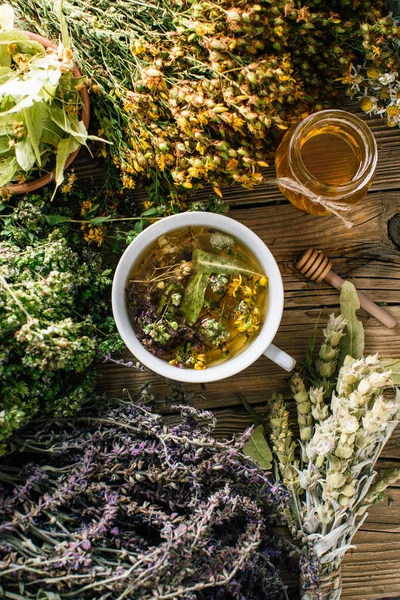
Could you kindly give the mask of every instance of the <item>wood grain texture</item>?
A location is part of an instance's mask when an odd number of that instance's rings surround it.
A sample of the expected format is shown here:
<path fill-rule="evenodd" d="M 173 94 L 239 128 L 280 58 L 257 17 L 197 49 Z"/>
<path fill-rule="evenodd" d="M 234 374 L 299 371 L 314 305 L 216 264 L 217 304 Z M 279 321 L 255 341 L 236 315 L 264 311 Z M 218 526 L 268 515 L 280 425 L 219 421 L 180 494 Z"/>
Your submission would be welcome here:
<path fill-rule="evenodd" d="M 375 302 L 384 304 L 389 312 L 400 322 L 400 252 L 388 237 L 387 224 L 390 218 L 400 210 L 400 129 L 388 129 L 380 118 L 370 118 L 360 115 L 371 127 L 378 142 L 379 156 L 376 178 L 367 198 L 352 211 L 353 229 L 348 229 L 335 217 L 313 217 L 297 211 L 275 187 L 267 182 L 250 191 L 234 186 L 224 189 L 224 196 L 231 204 L 230 216 L 245 224 L 261 237 L 275 255 L 282 273 L 285 291 L 285 311 L 275 342 L 298 360 L 303 358 L 316 318 L 323 325 L 328 314 L 339 309 L 339 293 L 325 282 L 316 285 L 302 277 L 294 265 L 296 259 L 309 246 L 323 250 L 332 262 L 334 271 L 349 279 Z M 368 518 L 354 540 L 357 547 L 346 555 L 343 568 L 344 585 L 343 600 L 370 600 L 400 596 L 400 485 L 388 490 L 382 503 L 371 507 Z M 267 402 L 273 390 L 282 391 L 289 400 L 290 392 L 287 387 L 287 374 L 263 357 L 242 373 L 223 382 L 182 387 L 194 393 L 194 403 L 197 407 L 213 409 L 217 417 L 217 435 L 227 437 L 241 432 L 252 423 L 251 416 L 244 410 L 237 392 L 241 392 L 263 415 L 268 411 Z M 152 378 L 158 409 L 165 414 L 167 420 L 174 420 L 165 401 L 169 391 L 162 379 L 149 373 L 138 373 L 133 369 L 111 363 L 99 364 L 101 375 L 97 389 L 118 397 L 124 387 L 134 393 L 145 382 Z M 366 352 L 373 353 L 379 349 L 385 356 L 400 357 L 400 325 L 390 331 L 365 312 L 359 311 L 366 330 Z M 97 182 L 104 180 L 104 165 L 89 160 L 82 152 L 74 170 L 82 181 L 92 177 Z M 382 453 L 378 466 L 387 468 L 400 465 L 400 431 L 399 427 Z M 361 113 L 352 103 L 345 99 L 342 104 L 352 112 Z M 207 188 L 195 195 L 198 199 L 207 198 L 211 190 Z M 276 176 L 271 166 L 265 172 L 266 179 L 273 180 Z M 290 577 L 290 589 L 296 599 L 296 582 Z M 137 190 L 137 202 L 147 198 L 143 190 Z"/>

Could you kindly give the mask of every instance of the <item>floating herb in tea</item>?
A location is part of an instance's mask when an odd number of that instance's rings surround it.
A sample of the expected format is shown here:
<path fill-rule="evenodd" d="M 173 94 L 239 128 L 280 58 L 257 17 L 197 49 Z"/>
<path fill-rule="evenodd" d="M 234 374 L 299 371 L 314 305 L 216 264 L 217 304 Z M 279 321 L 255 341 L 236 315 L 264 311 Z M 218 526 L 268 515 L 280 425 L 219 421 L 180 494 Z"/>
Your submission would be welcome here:
<path fill-rule="evenodd" d="M 145 348 L 155 355 L 180 368 L 204 369 L 208 366 L 214 366 L 238 354 L 254 339 L 265 317 L 267 301 L 267 278 L 252 253 L 236 239 L 224 233 L 203 227 L 196 227 L 176 230 L 167 236 L 162 236 L 145 253 L 132 270 L 127 284 L 127 299 L 132 322 L 137 336 Z"/>

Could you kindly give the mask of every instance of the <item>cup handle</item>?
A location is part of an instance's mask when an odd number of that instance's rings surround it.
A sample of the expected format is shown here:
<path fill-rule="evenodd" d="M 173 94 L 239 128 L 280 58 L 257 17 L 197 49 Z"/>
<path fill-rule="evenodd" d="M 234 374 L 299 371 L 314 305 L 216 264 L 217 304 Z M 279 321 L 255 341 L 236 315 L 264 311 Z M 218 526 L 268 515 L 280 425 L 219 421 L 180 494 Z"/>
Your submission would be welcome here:
<path fill-rule="evenodd" d="M 273 344 L 271 343 L 264 353 L 269 359 L 288 372 L 292 371 L 296 364 L 296 360 L 285 352 Z"/>

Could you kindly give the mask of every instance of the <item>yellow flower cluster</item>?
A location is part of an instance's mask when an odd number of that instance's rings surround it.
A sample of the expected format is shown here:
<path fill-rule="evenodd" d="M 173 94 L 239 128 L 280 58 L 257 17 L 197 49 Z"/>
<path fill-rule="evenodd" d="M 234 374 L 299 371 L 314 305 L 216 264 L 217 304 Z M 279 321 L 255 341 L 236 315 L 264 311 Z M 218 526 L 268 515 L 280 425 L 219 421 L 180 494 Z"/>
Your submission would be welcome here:
<path fill-rule="evenodd" d="M 259 276 L 255 275 L 252 280 L 246 278 L 239 274 L 237 278 L 233 278 L 227 288 L 227 293 L 234 298 L 239 297 L 241 301 L 236 308 L 234 318 L 234 326 L 238 332 L 242 333 L 246 332 L 251 333 L 258 330 L 260 323 L 260 311 L 256 303 L 256 298 L 260 287 L 266 287 L 268 280 L 266 276 Z"/>

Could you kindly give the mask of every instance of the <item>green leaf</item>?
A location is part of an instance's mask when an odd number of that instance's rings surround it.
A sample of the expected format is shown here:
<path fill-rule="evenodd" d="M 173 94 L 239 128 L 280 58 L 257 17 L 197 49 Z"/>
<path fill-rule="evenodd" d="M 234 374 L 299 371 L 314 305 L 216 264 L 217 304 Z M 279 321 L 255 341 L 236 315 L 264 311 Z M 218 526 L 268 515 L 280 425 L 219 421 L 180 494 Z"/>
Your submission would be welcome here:
<path fill-rule="evenodd" d="M 11 156 L 0 161 L 0 187 L 8 185 L 13 179 L 15 175 L 18 170 L 18 164 L 16 158 Z"/>
<path fill-rule="evenodd" d="M 100 217 L 95 217 L 91 219 L 90 218 L 88 222 L 92 225 L 99 225 L 110 220 L 112 218 L 109 216 L 98 216 Z"/>
<path fill-rule="evenodd" d="M 209 274 L 223 274 L 242 273 L 246 274 L 259 275 L 259 273 L 248 269 L 243 262 L 228 258 L 222 257 L 218 255 L 204 251 L 200 249 L 194 249 L 192 256 L 192 259 L 195 264 L 195 269 L 197 272 L 201 272 Z"/>
<path fill-rule="evenodd" d="M 191 275 L 187 286 L 181 306 L 181 312 L 191 326 L 196 322 L 200 314 L 204 304 L 205 294 L 209 281 L 207 273 L 199 271 Z"/>
<path fill-rule="evenodd" d="M 3 204 L 0 204 L 0 212 L 1 212 L 7 208 L 7 205 Z"/>
<path fill-rule="evenodd" d="M 2 78 L 3 80 L 3 77 L 5 82 L 7 79 L 13 72 L 11 68 L 7 66 L 0 66 L 0 83 L 3 83 Z M 2 64 L 1 61 L 1 57 L 0 60 L 0 65 Z"/>
<path fill-rule="evenodd" d="M 42 127 L 41 142 L 52 146 L 56 148 L 63 137 L 64 133 L 49 117 L 43 122 Z"/>
<path fill-rule="evenodd" d="M 75 141 L 71 136 L 60 141 L 57 148 L 56 162 L 55 175 L 55 180 L 56 186 L 51 200 L 53 199 L 57 189 L 62 182 L 64 178 L 64 171 L 65 165 L 69 156 L 73 152 L 79 147 L 79 143 Z"/>
<path fill-rule="evenodd" d="M 10 138 L 7 136 L 0 136 L 0 154 L 4 154 L 11 151 L 13 149 L 11 148 L 10 147 L 9 142 Z"/>
<path fill-rule="evenodd" d="M 350 356 L 355 359 L 362 358 L 364 350 L 364 329 L 362 323 L 357 319 L 356 312 L 360 307 L 359 299 L 353 284 L 347 281 L 341 287 L 340 302 L 341 314 L 346 318 L 347 322 L 344 336 L 340 342 L 340 346 L 341 350 L 340 354 L 339 365 L 342 365 L 346 356 Z"/>
<path fill-rule="evenodd" d="M 316 336 L 318 327 L 319 315 L 314 326 L 310 340 L 307 347 L 306 356 L 304 365 L 307 372 L 313 377 L 315 376 L 315 370 L 313 367 L 313 354 L 315 346 Z"/>
<path fill-rule="evenodd" d="M 141 233 L 143 231 L 144 225 L 143 221 L 138 221 L 135 225 L 134 227 L 134 231 L 137 233 Z"/>
<path fill-rule="evenodd" d="M 256 429 L 254 429 L 248 441 L 243 449 L 243 453 L 254 460 L 262 469 L 266 470 L 271 468 L 272 464 L 272 452 L 265 438 L 263 425 L 259 425 Z"/>
<path fill-rule="evenodd" d="M 65 48 L 71 48 L 71 39 L 69 35 L 67 24 L 62 10 L 63 6 L 63 0 L 54 0 L 54 9 L 57 15 L 58 20 L 60 24 L 61 34 L 62 38 L 62 42 Z"/>
<path fill-rule="evenodd" d="M 53 103 L 51 107 L 50 115 L 53 122 L 65 132 L 74 138 L 80 144 L 85 145 L 88 137 L 87 131 L 82 121 L 78 121 L 76 118 L 72 119 L 66 114 L 64 110 L 54 103 Z"/>
<path fill-rule="evenodd" d="M 66 216 L 58 215 L 44 215 L 44 217 L 46 221 L 49 225 L 55 225 L 69 221 L 70 221 L 70 217 Z"/>
<path fill-rule="evenodd" d="M 388 358 L 383 358 L 382 357 L 381 362 L 386 369 L 390 369 L 392 372 L 392 381 L 394 385 L 400 385 L 400 359 Z"/>
<path fill-rule="evenodd" d="M 158 214 L 158 210 L 156 207 L 152 207 L 154 208 L 151 208 L 142 213 L 141 212 L 141 216 L 146 217 L 153 216 Z"/>
<path fill-rule="evenodd" d="M 0 65 L 4 67 L 9 67 L 11 64 L 11 56 L 8 50 L 8 45 L 11 43 L 17 43 L 19 52 L 26 53 L 21 48 L 20 44 L 30 42 L 29 37 L 21 31 L 13 29 L 8 29 L 5 31 L 0 31 Z M 0 7 L 0 12 L 4 5 Z M 44 50 L 42 45 L 41 49 Z M 0 18 L 1 21 L 1 15 Z"/>
<path fill-rule="evenodd" d="M 253 418 L 255 425 L 258 426 L 263 424 L 263 419 L 251 405 L 247 400 L 241 393 L 237 393 L 237 395 L 241 401 L 245 409 L 250 413 Z"/>
<path fill-rule="evenodd" d="M 40 144 L 43 131 L 43 125 L 46 119 L 46 116 L 48 112 L 48 106 L 42 102 L 36 102 L 30 107 L 23 110 L 23 118 L 28 132 L 29 140 L 35 154 L 38 166 L 42 166 L 42 158 L 40 148 Z"/>
<path fill-rule="evenodd" d="M 96 204 L 86 213 L 85 218 L 88 219 L 94 216 L 100 206 L 100 204 Z"/>
<path fill-rule="evenodd" d="M 35 164 L 36 160 L 34 150 L 28 138 L 24 138 L 14 146 L 15 151 L 15 155 L 19 165 L 25 172 L 29 172 Z"/>

